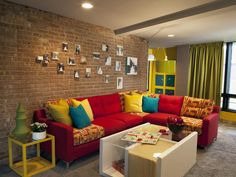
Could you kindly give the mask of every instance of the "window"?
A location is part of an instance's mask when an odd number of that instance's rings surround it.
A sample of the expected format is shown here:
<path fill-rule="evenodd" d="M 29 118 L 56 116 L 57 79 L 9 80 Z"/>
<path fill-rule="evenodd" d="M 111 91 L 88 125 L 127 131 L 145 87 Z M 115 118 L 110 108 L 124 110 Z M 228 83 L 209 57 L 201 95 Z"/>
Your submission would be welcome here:
<path fill-rule="evenodd" d="M 223 83 L 222 104 L 222 110 L 227 111 L 231 111 L 236 112 L 236 42 L 228 42 L 225 49 L 225 59 L 224 66 Z"/>

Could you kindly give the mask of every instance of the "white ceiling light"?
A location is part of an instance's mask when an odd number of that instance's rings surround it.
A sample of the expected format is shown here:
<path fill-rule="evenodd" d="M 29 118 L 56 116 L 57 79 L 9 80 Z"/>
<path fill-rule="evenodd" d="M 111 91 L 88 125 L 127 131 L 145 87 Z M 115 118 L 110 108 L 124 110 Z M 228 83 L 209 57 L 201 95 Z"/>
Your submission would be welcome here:
<path fill-rule="evenodd" d="M 84 3 L 83 2 L 81 6 L 86 9 L 90 9 L 94 7 L 93 6 L 91 3 L 87 2 Z"/>
<path fill-rule="evenodd" d="M 175 35 L 173 34 L 169 34 L 168 37 L 175 37 Z"/>

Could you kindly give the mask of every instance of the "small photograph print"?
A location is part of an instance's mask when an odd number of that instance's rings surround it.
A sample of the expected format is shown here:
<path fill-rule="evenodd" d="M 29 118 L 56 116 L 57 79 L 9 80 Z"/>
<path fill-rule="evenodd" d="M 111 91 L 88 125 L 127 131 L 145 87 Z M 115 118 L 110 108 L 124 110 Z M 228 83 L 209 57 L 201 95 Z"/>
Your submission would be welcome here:
<path fill-rule="evenodd" d="M 102 67 L 100 66 L 98 66 L 97 69 L 97 74 L 102 75 L 103 73 Z"/>
<path fill-rule="evenodd" d="M 80 74 L 79 70 L 74 70 L 74 77 L 75 79 L 79 79 L 80 78 Z"/>
<path fill-rule="evenodd" d="M 76 44 L 75 47 L 75 52 L 76 54 L 80 54 L 81 50 L 81 48 L 80 44 Z"/>
<path fill-rule="evenodd" d="M 37 62 L 42 62 L 43 60 L 43 56 L 37 56 L 36 59 Z"/>
<path fill-rule="evenodd" d="M 134 57 L 127 57 L 126 62 L 125 70 L 127 75 L 137 75 L 137 71 L 138 59 Z"/>
<path fill-rule="evenodd" d="M 68 43 L 67 42 L 63 42 L 62 45 L 62 50 L 66 52 L 68 51 Z"/>
<path fill-rule="evenodd" d="M 121 61 L 116 61 L 115 64 L 115 71 L 121 71 Z"/>
<path fill-rule="evenodd" d="M 105 61 L 105 65 L 111 65 L 111 59 L 113 59 L 109 56 L 107 57 L 106 57 Z"/>
<path fill-rule="evenodd" d="M 123 77 L 117 77 L 117 89 L 123 89 Z"/>
<path fill-rule="evenodd" d="M 44 54 L 43 57 L 43 64 L 42 62 L 43 66 L 47 66 L 49 63 L 49 55 L 48 54 Z"/>
<path fill-rule="evenodd" d="M 51 54 L 52 60 L 59 60 L 59 52 L 52 52 Z"/>
<path fill-rule="evenodd" d="M 123 56 L 123 46 L 119 45 L 117 45 L 116 50 L 116 55 L 119 56 Z"/>
<path fill-rule="evenodd" d="M 85 56 L 81 56 L 80 59 L 80 64 L 86 64 L 87 62 L 87 60 Z"/>
<path fill-rule="evenodd" d="M 100 53 L 98 52 L 93 52 L 93 59 L 100 59 Z"/>
<path fill-rule="evenodd" d="M 103 43 L 102 46 L 102 51 L 107 52 L 108 52 L 109 48 L 109 46 L 107 44 Z"/>
<path fill-rule="evenodd" d="M 104 81 L 106 84 L 110 82 L 110 75 L 105 75 L 104 77 Z"/>
<path fill-rule="evenodd" d="M 75 60 L 75 58 L 69 58 L 68 61 L 68 65 L 72 66 L 76 65 Z"/>
<path fill-rule="evenodd" d="M 85 76 L 86 78 L 90 78 L 91 76 L 91 68 L 86 68 Z"/>
<path fill-rule="evenodd" d="M 64 64 L 62 63 L 58 63 L 57 66 L 57 72 L 63 74 L 64 72 Z"/>

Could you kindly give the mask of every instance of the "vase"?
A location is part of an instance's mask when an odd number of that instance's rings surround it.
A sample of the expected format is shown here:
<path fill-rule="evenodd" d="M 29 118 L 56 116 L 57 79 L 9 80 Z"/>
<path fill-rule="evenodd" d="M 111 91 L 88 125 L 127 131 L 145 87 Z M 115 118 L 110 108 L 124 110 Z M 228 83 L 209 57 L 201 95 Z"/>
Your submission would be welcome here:
<path fill-rule="evenodd" d="M 40 140 L 46 138 L 46 131 L 42 131 L 44 132 L 32 132 L 32 139 L 35 140 Z"/>

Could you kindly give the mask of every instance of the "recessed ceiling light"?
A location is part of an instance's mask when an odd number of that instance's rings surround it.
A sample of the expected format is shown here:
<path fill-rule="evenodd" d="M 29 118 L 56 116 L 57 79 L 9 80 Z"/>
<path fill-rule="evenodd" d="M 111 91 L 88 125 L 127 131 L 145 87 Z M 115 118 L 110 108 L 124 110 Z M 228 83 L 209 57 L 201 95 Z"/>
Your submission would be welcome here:
<path fill-rule="evenodd" d="M 173 34 L 169 34 L 168 37 L 175 37 L 175 35 Z"/>
<path fill-rule="evenodd" d="M 87 2 L 84 3 L 83 2 L 81 6 L 86 9 L 90 9 L 94 7 L 93 6 L 91 3 Z"/>

